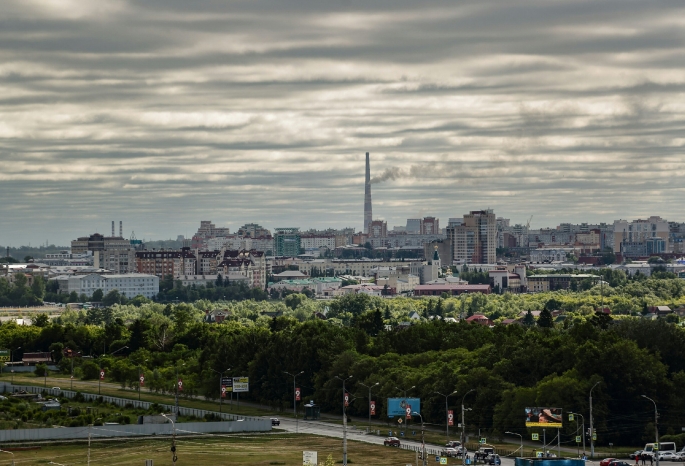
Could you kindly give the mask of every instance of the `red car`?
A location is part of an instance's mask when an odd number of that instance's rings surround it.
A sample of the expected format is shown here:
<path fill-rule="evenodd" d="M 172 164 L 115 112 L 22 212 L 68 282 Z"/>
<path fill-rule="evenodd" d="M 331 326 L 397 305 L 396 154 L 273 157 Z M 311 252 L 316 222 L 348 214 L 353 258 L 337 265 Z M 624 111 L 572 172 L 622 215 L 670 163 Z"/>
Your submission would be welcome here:
<path fill-rule="evenodd" d="M 400 447 L 400 440 L 396 437 L 389 437 L 384 440 L 384 444 L 385 446 L 389 446 Z"/>
<path fill-rule="evenodd" d="M 616 460 L 616 458 L 606 458 L 601 461 L 600 462 L 600 466 L 609 466 L 609 465 L 611 462 Z"/>

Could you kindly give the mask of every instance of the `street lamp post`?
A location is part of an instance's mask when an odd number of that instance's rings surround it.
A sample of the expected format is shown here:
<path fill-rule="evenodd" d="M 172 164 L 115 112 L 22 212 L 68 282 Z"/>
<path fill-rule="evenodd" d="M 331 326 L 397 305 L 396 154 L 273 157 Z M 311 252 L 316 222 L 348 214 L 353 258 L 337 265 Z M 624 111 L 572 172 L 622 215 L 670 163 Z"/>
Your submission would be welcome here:
<path fill-rule="evenodd" d="M 170 418 L 165 415 L 167 414 L 161 413 L 162 416 L 172 423 L 173 430 L 172 439 L 172 445 L 170 450 L 172 453 L 172 460 L 173 464 L 175 464 L 177 460 L 176 449 L 176 443 L 175 445 L 176 435 L 175 422 Z"/>
<path fill-rule="evenodd" d="M 655 432 L 656 441 L 657 449 L 659 446 L 659 442 L 658 419 L 658 414 L 656 402 L 652 399 L 648 397 L 645 395 L 641 395 L 642 397 L 647 399 L 651 401 L 654 405 L 654 412 L 655 420 L 654 418 Z M 658 450 L 656 450 L 656 454 L 654 449 L 653 448 L 653 453 L 656 458 L 656 466 L 659 466 L 659 455 Z"/>
<path fill-rule="evenodd" d="M 336 375 L 335 378 L 342 381 L 343 387 L 343 462 L 343 466 L 348 466 L 347 459 L 347 420 L 346 413 L 345 398 L 346 392 L 345 385 L 346 381 L 352 378 L 354 376 L 349 376 L 346 378 L 342 378 Z"/>
<path fill-rule="evenodd" d="M 13 385 L 13 376 L 14 372 L 13 357 L 14 353 L 22 348 L 21 346 L 13 350 L 11 350 L 11 382 Z"/>
<path fill-rule="evenodd" d="M 369 396 L 368 394 L 369 404 L 368 409 L 369 413 L 368 418 L 368 422 L 367 433 L 371 432 L 370 431 L 371 415 L 371 392 L 372 388 L 379 385 L 379 382 L 376 383 L 372 385 L 367 385 L 362 383 L 358 383 L 361 385 L 367 388 L 368 388 Z"/>
<path fill-rule="evenodd" d="M 72 352 L 70 356 L 71 363 L 71 367 L 70 386 L 70 390 L 73 390 L 74 369 L 74 363 L 73 363 L 75 355 L 81 354 L 80 350 L 79 352 L 74 353 Z"/>
<path fill-rule="evenodd" d="M 598 380 L 593 386 L 590 391 L 589 398 L 589 404 L 590 426 L 590 431 L 591 453 L 591 459 L 594 459 L 594 439 L 593 418 L 592 411 L 593 407 L 592 402 L 592 392 L 594 389 L 600 382 Z"/>
<path fill-rule="evenodd" d="M 522 435 L 518 433 L 507 431 L 506 434 L 516 435 L 520 437 L 520 456 L 522 459 L 523 455 L 523 450 Z"/>
<path fill-rule="evenodd" d="M 220 377 L 219 382 L 220 380 L 219 388 L 220 408 L 220 413 L 222 413 L 222 400 L 224 396 L 223 387 L 223 373 L 226 372 L 226 373 L 230 371 L 231 369 L 229 368 L 222 372 L 220 372 L 210 368 L 210 370 L 220 375 Z"/>
<path fill-rule="evenodd" d="M 446 395 L 436 391 L 434 393 L 439 395 L 445 397 L 446 417 L 446 442 L 449 442 L 449 416 L 448 401 L 448 397 L 452 395 L 457 394 L 456 390 L 451 393 Z"/>
<path fill-rule="evenodd" d="M 12 455 L 12 461 L 11 465 L 13 466 L 15 465 L 14 460 L 14 454 L 12 452 L 4 450 L 0 450 L 0 452 L 7 453 Z"/>
<path fill-rule="evenodd" d="M 476 390 L 475 389 L 471 389 L 463 396 L 461 406 L 462 430 L 461 440 L 462 446 L 461 444 L 462 452 L 462 464 L 465 465 L 466 456 L 465 439 L 465 412 L 466 410 L 464 406 L 464 401 L 467 395 Z M 467 410 L 471 410 L 470 408 Z"/>
<path fill-rule="evenodd" d="M 296 421 L 296 433 L 299 433 L 299 428 L 297 412 L 296 407 L 297 396 L 296 391 L 296 377 L 305 373 L 302 371 L 297 374 L 292 374 L 286 371 L 282 371 L 286 374 L 292 377 L 293 377 L 293 410 Z"/>
<path fill-rule="evenodd" d="M 569 413 L 572 414 L 575 416 L 580 416 L 582 420 L 582 432 L 583 446 L 584 456 L 586 451 L 585 444 L 585 424 L 584 417 L 582 414 L 576 413 Z"/>
<path fill-rule="evenodd" d="M 422 430 L 421 429 L 422 443 L 422 456 L 423 466 L 427 466 L 426 449 L 425 445 L 424 432 L 424 422 L 423 418 L 421 414 L 415 411 L 413 411 L 412 415 L 417 415 L 420 417 Z"/>

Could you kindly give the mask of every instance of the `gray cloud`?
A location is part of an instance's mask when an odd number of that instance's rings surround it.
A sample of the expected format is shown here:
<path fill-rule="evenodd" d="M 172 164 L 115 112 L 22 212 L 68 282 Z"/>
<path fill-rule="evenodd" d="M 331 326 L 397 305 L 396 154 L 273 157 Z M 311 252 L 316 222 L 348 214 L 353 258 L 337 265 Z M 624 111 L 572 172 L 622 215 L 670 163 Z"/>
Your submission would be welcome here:
<path fill-rule="evenodd" d="M 362 226 L 364 152 L 371 152 L 375 214 L 396 225 L 420 213 L 448 218 L 482 207 L 493 207 L 498 214 L 519 222 L 534 214 L 537 225 L 569 221 L 609 221 L 655 214 L 681 221 L 684 167 L 682 129 L 685 125 L 683 3 L 679 2 L 517 0 L 513 2 L 360 2 L 353 0 L 332 4 L 301 0 L 286 2 L 104 0 L 94 3 L 71 0 L 5 0 L 0 18 L 0 244 L 49 241 L 62 242 L 94 230 L 108 231 L 110 219 L 121 220 L 140 237 L 173 237 L 194 232 L 201 218 L 235 228 L 250 220 L 269 226 Z"/>

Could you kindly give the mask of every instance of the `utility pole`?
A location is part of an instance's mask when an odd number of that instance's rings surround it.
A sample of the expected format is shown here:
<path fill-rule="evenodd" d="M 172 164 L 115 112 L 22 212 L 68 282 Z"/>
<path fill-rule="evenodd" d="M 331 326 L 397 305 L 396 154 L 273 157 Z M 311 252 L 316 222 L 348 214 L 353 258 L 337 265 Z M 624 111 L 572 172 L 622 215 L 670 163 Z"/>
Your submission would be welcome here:
<path fill-rule="evenodd" d="M 415 411 L 413 411 L 412 415 L 416 415 L 420 416 L 422 431 L 421 429 L 422 443 L 422 456 L 423 466 L 427 466 L 426 449 L 425 445 L 424 430 L 424 422 L 423 418 L 421 414 Z"/>
<path fill-rule="evenodd" d="M 379 385 L 378 381 L 377 383 L 376 383 L 372 385 L 366 385 L 362 383 L 359 384 L 367 388 L 368 388 L 368 394 L 369 392 L 368 398 L 369 402 L 368 411 L 369 412 L 368 417 L 368 422 L 367 433 L 371 432 L 370 431 L 371 415 L 371 392 L 372 388 Z"/>
<path fill-rule="evenodd" d="M 449 442 L 449 414 L 448 401 L 448 397 L 457 393 L 457 391 L 456 390 L 451 393 L 446 395 L 436 391 L 434 393 L 439 395 L 445 397 L 446 419 L 446 442 Z"/>
<path fill-rule="evenodd" d="M 343 466 L 348 466 L 347 459 L 347 426 L 346 407 L 345 398 L 346 392 L 345 385 L 346 381 L 352 378 L 354 376 L 348 376 L 347 378 L 343 378 L 335 376 L 335 378 L 342 381 L 343 385 L 343 462 Z"/>
<path fill-rule="evenodd" d="M 299 433 L 299 428 L 297 412 L 296 405 L 297 398 L 296 387 L 296 377 L 305 373 L 302 371 L 297 374 L 292 374 L 286 371 L 282 371 L 286 374 L 292 377 L 293 377 L 293 410 L 296 421 L 296 433 Z"/>
<path fill-rule="evenodd" d="M 547 429 L 543 428 L 543 457 L 547 458 L 547 452 L 546 435 L 546 430 Z"/>
<path fill-rule="evenodd" d="M 659 452 L 658 448 L 660 448 L 659 443 L 658 419 L 658 414 L 656 402 L 652 399 L 644 395 L 640 395 L 643 397 L 651 401 L 654 405 L 654 417 L 655 415 L 654 421 L 655 431 L 656 445 L 657 449 L 653 449 L 653 454 L 656 458 L 656 466 L 659 466 Z"/>
<path fill-rule="evenodd" d="M 593 386 L 590 391 L 589 400 L 590 425 L 590 432 L 591 454 L 591 459 L 594 459 L 594 437 L 593 420 L 593 416 L 592 412 L 593 408 L 592 399 L 592 392 L 594 389 L 600 382 L 598 380 Z"/>
<path fill-rule="evenodd" d="M 462 452 L 462 464 L 465 465 L 466 456 L 465 437 L 465 413 L 464 400 L 466 396 L 476 389 L 471 389 L 463 396 L 461 406 L 462 431 L 461 440 L 462 446 L 461 444 Z"/>
<path fill-rule="evenodd" d="M 521 445 L 520 448 L 520 456 L 522 459 L 523 455 L 523 449 L 522 434 L 507 431 L 506 434 L 514 435 L 518 435 L 520 438 Z"/>

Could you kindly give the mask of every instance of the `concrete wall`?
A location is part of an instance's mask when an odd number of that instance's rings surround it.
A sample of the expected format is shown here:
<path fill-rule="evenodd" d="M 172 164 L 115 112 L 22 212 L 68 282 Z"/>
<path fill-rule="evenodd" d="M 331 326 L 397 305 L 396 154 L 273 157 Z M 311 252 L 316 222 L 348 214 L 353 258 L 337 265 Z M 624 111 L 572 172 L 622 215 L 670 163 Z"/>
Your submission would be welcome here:
<path fill-rule="evenodd" d="M 90 431 L 91 438 L 147 436 L 154 435 L 171 435 L 173 431 L 172 423 L 166 424 L 128 425 L 116 425 L 55 428 L 4 430 L 0 430 L 0 442 L 52 440 L 77 439 L 87 439 Z M 183 435 L 203 433 L 263 432 L 271 429 L 271 423 L 269 419 L 263 420 L 252 420 L 228 422 L 204 422 L 182 423 L 176 424 L 176 435 Z"/>
<path fill-rule="evenodd" d="M 219 416 L 225 421 L 237 421 L 235 422 L 211 422 L 181 423 L 177 425 L 177 434 L 217 432 L 266 432 L 272 429 L 270 419 L 240 416 L 233 414 L 183 407 L 179 407 L 179 414 L 185 416 L 204 417 L 207 413 Z M 88 427 L 77 428 L 25 429 L 0 431 L 0 442 L 5 441 L 50 439 L 75 438 L 88 438 Z M 148 435 L 171 433 L 171 423 L 165 424 L 105 426 L 92 427 L 91 435 L 102 437 Z M 30 393 L 44 393 L 48 396 L 62 396 L 68 398 L 73 398 L 77 391 L 49 389 L 34 386 L 14 385 L 7 382 L 0 382 L 0 392 L 8 394 L 17 391 L 23 390 Z M 85 400 L 93 402 L 99 398 L 108 403 L 112 403 L 122 407 L 130 404 L 135 408 L 148 409 L 154 403 L 108 396 L 100 396 L 95 394 L 81 393 Z M 158 404 L 164 412 L 175 412 L 175 406 L 167 404 Z M 85 432 L 82 437 L 78 432 Z M 112 435 L 105 435 L 108 431 Z"/>

